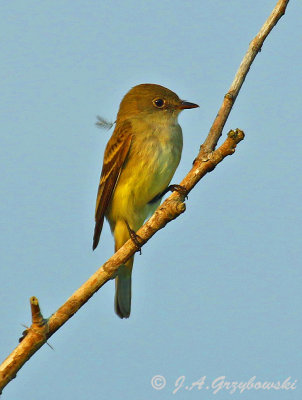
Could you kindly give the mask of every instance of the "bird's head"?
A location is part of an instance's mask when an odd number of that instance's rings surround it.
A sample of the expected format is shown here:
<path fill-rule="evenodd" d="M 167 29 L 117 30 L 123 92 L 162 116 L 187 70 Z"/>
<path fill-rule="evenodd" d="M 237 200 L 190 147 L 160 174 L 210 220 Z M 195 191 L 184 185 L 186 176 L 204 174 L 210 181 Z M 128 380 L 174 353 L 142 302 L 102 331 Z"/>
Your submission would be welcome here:
<path fill-rule="evenodd" d="M 197 104 L 192 103 L 182 100 L 172 91 L 162 86 L 155 84 L 141 84 L 132 88 L 124 97 L 121 102 L 117 118 L 117 120 L 124 120 L 130 118 L 140 117 L 145 118 L 149 116 L 156 118 L 168 118 L 177 119 L 178 114 L 184 109 L 189 109 L 199 107 Z"/>

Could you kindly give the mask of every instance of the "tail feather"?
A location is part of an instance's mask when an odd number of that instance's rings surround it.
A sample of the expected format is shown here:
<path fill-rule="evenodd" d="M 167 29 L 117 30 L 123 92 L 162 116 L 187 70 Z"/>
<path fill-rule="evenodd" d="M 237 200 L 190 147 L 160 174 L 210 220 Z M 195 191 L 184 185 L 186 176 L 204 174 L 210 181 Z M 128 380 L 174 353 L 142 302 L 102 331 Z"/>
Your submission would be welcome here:
<path fill-rule="evenodd" d="M 118 273 L 115 279 L 115 306 L 114 306 L 116 314 L 121 318 L 129 318 L 131 309 L 131 278 L 134 256 L 133 256 L 124 264 L 119 267 Z M 117 251 L 130 237 L 126 221 L 119 218 L 112 229 L 114 231 L 115 245 L 115 251 Z"/>
<path fill-rule="evenodd" d="M 127 263 L 127 265 L 122 265 L 119 269 L 118 275 L 115 279 L 116 288 L 115 291 L 115 311 L 117 315 L 121 318 L 129 318 L 131 310 L 131 276 L 132 272 L 133 256 Z"/>

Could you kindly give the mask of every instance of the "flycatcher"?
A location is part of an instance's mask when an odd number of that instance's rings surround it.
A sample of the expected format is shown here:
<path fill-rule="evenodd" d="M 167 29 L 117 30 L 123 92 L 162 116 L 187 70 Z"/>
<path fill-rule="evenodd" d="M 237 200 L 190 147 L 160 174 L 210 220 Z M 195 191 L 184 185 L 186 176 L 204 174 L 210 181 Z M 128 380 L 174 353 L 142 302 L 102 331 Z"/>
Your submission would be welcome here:
<path fill-rule="evenodd" d="M 93 251 L 98 245 L 105 216 L 108 221 L 115 240 L 115 252 L 131 237 L 137 245 L 135 232 L 141 227 L 148 216 L 152 215 L 160 203 L 162 196 L 170 190 L 179 190 L 184 189 L 177 185 L 168 186 L 180 161 L 183 143 L 182 131 L 178 121 L 178 115 L 184 109 L 195 108 L 199 105 L 181 100 L 175 93 L 164 87 L 154 84 L 142 84 L 132 88 L 122 99 L 116 121 L 116 127 L 106 147 L 96 203 Z M 120 266 L 115 280 L 116 284 L 115 295 L 115 311 L 120 318 L 129 318 L 131 306 L 131 276 L 134 257 L 131 257 L 124 265 Z"/>

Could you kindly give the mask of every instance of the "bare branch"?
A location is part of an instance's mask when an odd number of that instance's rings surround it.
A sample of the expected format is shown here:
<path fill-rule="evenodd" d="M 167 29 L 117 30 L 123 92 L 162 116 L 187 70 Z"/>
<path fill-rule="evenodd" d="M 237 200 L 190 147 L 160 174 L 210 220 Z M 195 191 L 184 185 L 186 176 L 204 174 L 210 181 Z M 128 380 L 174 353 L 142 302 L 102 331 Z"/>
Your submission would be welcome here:
<path fill-rule="evenodd" d="M 220 137 L 224 126 L 243 83 L 251 66 L 256 56 L 261 50 L 263 44 L 266 38 L 279 20 L 285 13 L 289 0 L 279 0 L 268 18 L 263 25 L 256 37 L 251 41 L 248 49 L 238 69 L 234 79 L 227 94 L 225 96 L 221 107 L 217 115 L 206 139 L 202 146 L 200 155 L 211 151 L 215 148 Z"/>
<path fill-rule="evenodd" d="M 0 366 L 0 392 L 17 373 L 27 360 L 70 318 L 78 311 L 81 306 L 109 280 L 115 276 L 119 266 L 132 256 L 137 250 L 132 241 L 128 240 L 111 258 L 88 279 L 47 321 L 43 318 L 36 298 L 31 298 L 32 316 L 32 326 L 26 330 L 20 343 Z M 252 42 L 237 72 L 229 91 L 225 96 L 221 107 L 206 139 L 201 148 L 192 168 L 181 183 L 189 193 L 205 174 L 213 170 L 225 157 L 234 153 L 236 146 L 244 137 L 243 131 L 238 130 L 229 132 L 227 139 L 218 149 L 214 151 L 226 121 L 237 96 L 252 63 L 267 36 L 285 12 L 289 0 L 279 0 L 271 14 Z M 185 211 L 184 196 L 174 191 L 155 212 L 151 218 L 141 227 L 137 233 L 142 239 L 142 244 L 146 243 L 156 232 L 164 227 L 167 223 L 176 218 Z"/>
<path fill-rule="evenodd" d="M 46 343 L 48 336 L 48 331 L 49 327 L 46 320 L 42 316 L 37 297 L 31 297 L 30 301 L 32 317 L 32 325 L 23 332 L 23 336 L 19 340 L 19 345 L 15 349 L 0 366 L 0 395 L 2 390 L 11 380 L 15 378 L 18 371 L 25 363 L 42 345 Z"/>

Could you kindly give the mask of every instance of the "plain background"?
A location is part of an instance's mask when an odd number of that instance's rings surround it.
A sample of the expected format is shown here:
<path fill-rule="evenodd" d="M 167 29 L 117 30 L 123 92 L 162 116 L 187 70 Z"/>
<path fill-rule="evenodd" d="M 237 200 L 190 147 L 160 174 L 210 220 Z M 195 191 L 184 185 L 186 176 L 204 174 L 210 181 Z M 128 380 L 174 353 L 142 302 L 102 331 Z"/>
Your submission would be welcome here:
<path fill-rule="evenodd" d="M 61 329 L 49 340 L 55 351 L 45 346 L 26 364 L 4 391 L 3 399 L 116 399 L 229 398 L 226 390 L 214 395 L 211 389 L 181 389 L 173 396 L 175 380 L 183 374 L 187 386 L 205 375 L 208 386 L 216 377 L 225 376 L 228 381 L 247 381 L 255 375 L 259 381 L 298 380 L 295 391 L 251 391 L 233 394 L 233 398 L 260 399 L 301 399 L 301 355 L 301 149 L 301 53 L 302 2 L 292 0 L 285 15 L 268 38 L 249 73 L 224 131 L 238 127 L 245 131 L 246 139 L 239 145 L 235 154 L 224 161 L 196 187 L 189 197 L 186 213 L 157 234 L 136 257 L 133 278 L 133 299 L 131 319 L 119 320 L 113 312 L 114 283 L 108 283 Z M 106 223 L 97 251 L 91 251 L 95 201 L 104 149 L 111 133 L 99 130 L 94 125 L 97 113 L 114 121 L 121 98 L 133 86 L 140 83 L 158 83 L 171 89 L 184 99 L 200 104 L 200 109 L 184 111 L 180 117 L 184 135 L 183 158 L 172 182 L 179 183 L 189 169 L 208 131 L 249 43 L 274 7 L 276 0 L 137 1 L 17 1 L 1 2 L 1 58 L 0 79 L 1 147 L 0 212 L 1 234 L 0 353 L 3 360 L 16 345 L 25 324 L 30 324 L 29 296 L 38 296 L 45 317 L 51 315 L 113 252 L 113 240 Z M 162 390 L 153 390 L 150 381 L 158 373 L 168 381 Z"/>

